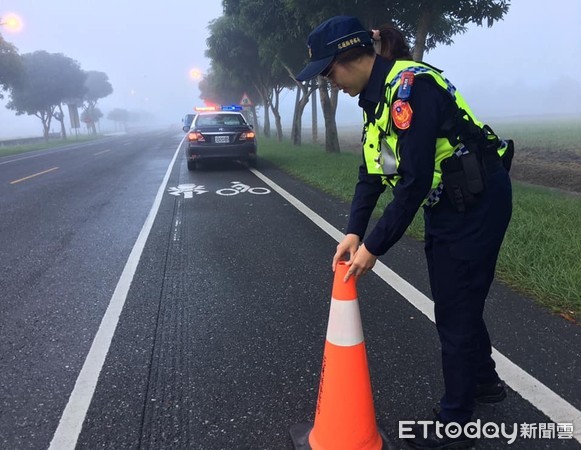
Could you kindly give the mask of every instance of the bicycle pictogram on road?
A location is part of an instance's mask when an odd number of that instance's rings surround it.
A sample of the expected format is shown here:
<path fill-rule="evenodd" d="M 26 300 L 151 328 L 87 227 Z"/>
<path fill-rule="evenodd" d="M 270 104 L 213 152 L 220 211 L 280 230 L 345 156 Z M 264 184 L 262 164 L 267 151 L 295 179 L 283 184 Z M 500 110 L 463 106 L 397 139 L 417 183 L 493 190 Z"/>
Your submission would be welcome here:
<path fill-rule="evenodd" d="M 222 188 L 215 191 L 216 194 L 223 196 L 234 196 L 245 192 L 256 195 L 263 195 L 271 193 L 270 189 L 263 187 L 252 187 L 237 181 L 231 182 L 231 187 Z M 194 195 L 201 195 L 209 192 L 204 185 L 186 184 L 181 184 L 176 187 L 171 187 L 168 189 L 168 193 L 174 196 L 186 198 L 193 198 Z"/>
<path fill-rule="evenodd" d="M 269 189 L 262 187 L 251 187 L 238 181 L 231 182 L 232 186 L 228 188 L 223 188 L 216 191 L 216 194 L 224 196 L 231 196 L 246 192 L 257 195 L 263 195 L 268 194 L 271 192 Z"/>

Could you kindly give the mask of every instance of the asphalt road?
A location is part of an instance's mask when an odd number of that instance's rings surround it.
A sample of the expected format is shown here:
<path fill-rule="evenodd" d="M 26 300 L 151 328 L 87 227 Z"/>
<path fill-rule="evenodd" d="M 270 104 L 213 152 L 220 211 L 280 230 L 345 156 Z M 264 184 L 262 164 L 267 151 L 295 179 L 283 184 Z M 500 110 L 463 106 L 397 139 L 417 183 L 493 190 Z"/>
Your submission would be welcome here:
<path fill-rule="evenodd" d="M 340 232 L 345 225 L 349 205 L 313 189 L 265 164 L 256 173 L 239 164 L 209 165 L 188 173 L 181 151 L 171 165 L 182 135 L 167 131 L 136 136 L 112 137 L 89 143 L 0 159 L 0 301 L 0 448 L 59 448 L 230 449 L 292 449 L 288 431 L 293 424 L 312 421 L 315 410 L 333 275 L 329 267 L 337 241 L 296 208 L 290 193 Z M 358 289 L 378 424 L 398 448 L 398 420 L 429 419 L 442 390 L 437 335 L 433 324 L 410 301 L 429 294 L 421 243 L 405 238 L 381 260 L 418 290 L 410 294 L 389 285 L 376 273 L 361 279 Z M 579 420 L 581 405 L 579 354 L 581 348 L 580 329 L 543 310 L 499 283 L 492 288 L 486 312 L 494 344 L 515 365 L 503 365 L 503 373 L 513 382 L 507 400 L 496 406 L 478 407 L 475 418 L 500 424 L 548 423 L 551 406 L 573 415 L 559 422 Z M 480 440 L 476 448 L 580 448 L 577 440 L 518 438 L 512 445 L 502 438 Z M 101 345 L 103 366 L 89 349 L 108 327 L 113 341 Z M 110 314 L 109 304 L 122 298 L 120 313 Z M 155 215 L 146 227 L 153 204 Z M 143 237 L 142 251 L 134 251 Z M 555 394 L 547 397 L 544 385 Z"/>

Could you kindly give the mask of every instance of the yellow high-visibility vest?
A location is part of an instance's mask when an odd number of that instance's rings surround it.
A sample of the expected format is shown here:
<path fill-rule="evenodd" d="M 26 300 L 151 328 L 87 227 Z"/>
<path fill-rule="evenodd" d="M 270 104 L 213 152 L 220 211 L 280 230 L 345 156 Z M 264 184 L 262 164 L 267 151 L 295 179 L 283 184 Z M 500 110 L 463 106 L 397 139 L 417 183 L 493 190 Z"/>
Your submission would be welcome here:
<path fill-rule="evenodd" d="M 397 99 L 397 95 L 401 82 L 401 75 L 405 72 L 413 72 L 415 77 L 430 76 L 439 86 L 450 94 L 459 109 L 463 111 L 463 118 L 472 121 L 478 128 L 484 128 L 483 124 L 477 120 L 467 103 L 454 87 L 438 70 L 423 63 L 405 60 L 397 60 L 387 75 L 385 81 L 385 96 L 376 108 L 374 118 L 369 119 L 364 111 L 364 117 L 365 123 L 364 127 L 363 150 L 364 158 L 368 173 L 382 176 L 383 183 L 390 186 L 394 186 L 400 178 L 398 168 L 400 163 L 399 136 L 395 129 L 391 116 L 392 105 Z M 452 155 L 462 144 L 457 138 L 451 143 L 449 137 L 437 137 L 435 151 L 435 166 L 431 189 L 437 188 L 441 182 L 441 162 Z M 502 140 L 497 152 L 502 156 L 507 148 Z M 497 139 L 493 134 L 488 137 Z"/>

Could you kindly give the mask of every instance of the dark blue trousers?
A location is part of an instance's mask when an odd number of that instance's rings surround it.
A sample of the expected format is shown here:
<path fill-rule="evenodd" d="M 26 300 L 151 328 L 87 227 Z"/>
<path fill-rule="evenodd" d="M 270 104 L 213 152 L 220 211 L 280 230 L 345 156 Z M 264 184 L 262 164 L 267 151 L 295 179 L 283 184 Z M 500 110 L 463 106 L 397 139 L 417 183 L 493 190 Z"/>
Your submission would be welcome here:
<path fill-rule="evenodd" d="M 445 392 L 440 402 L 440 416 L 443 421 L 464 423 L 471 420 L 474 407 L 474 392 L 477 383 L 491 383 L 499 380 L 491 354 L 491 343 L 483 317 L 484 304 L 493 280 L 497 258 L 512 212 L 512 191 L 509 176 L 504 168 L 500 167 L 487 175 L 487 188 L 482 194 L 477 204 L 462 213 L 457 212 L 444 194 L 440 202 L 433 207 L 425 209 L 425 247 L 432 294 L 435 304 L 435 318 L 441 344 L 442 364 Z"/>

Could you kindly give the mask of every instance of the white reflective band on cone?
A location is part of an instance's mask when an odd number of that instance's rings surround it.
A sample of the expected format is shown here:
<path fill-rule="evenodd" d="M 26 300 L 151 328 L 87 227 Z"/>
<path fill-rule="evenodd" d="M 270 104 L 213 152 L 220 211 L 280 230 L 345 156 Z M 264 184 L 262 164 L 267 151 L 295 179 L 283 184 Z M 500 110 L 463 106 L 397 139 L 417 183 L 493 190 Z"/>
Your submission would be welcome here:
<path fill-rule="evenodd" d="M 331 303 L 326 340 L 334 345 L 347 347 L 358 345 L 364 341 L 360 313 L 357 299 L 345 301 L 332 299 Z"/>

